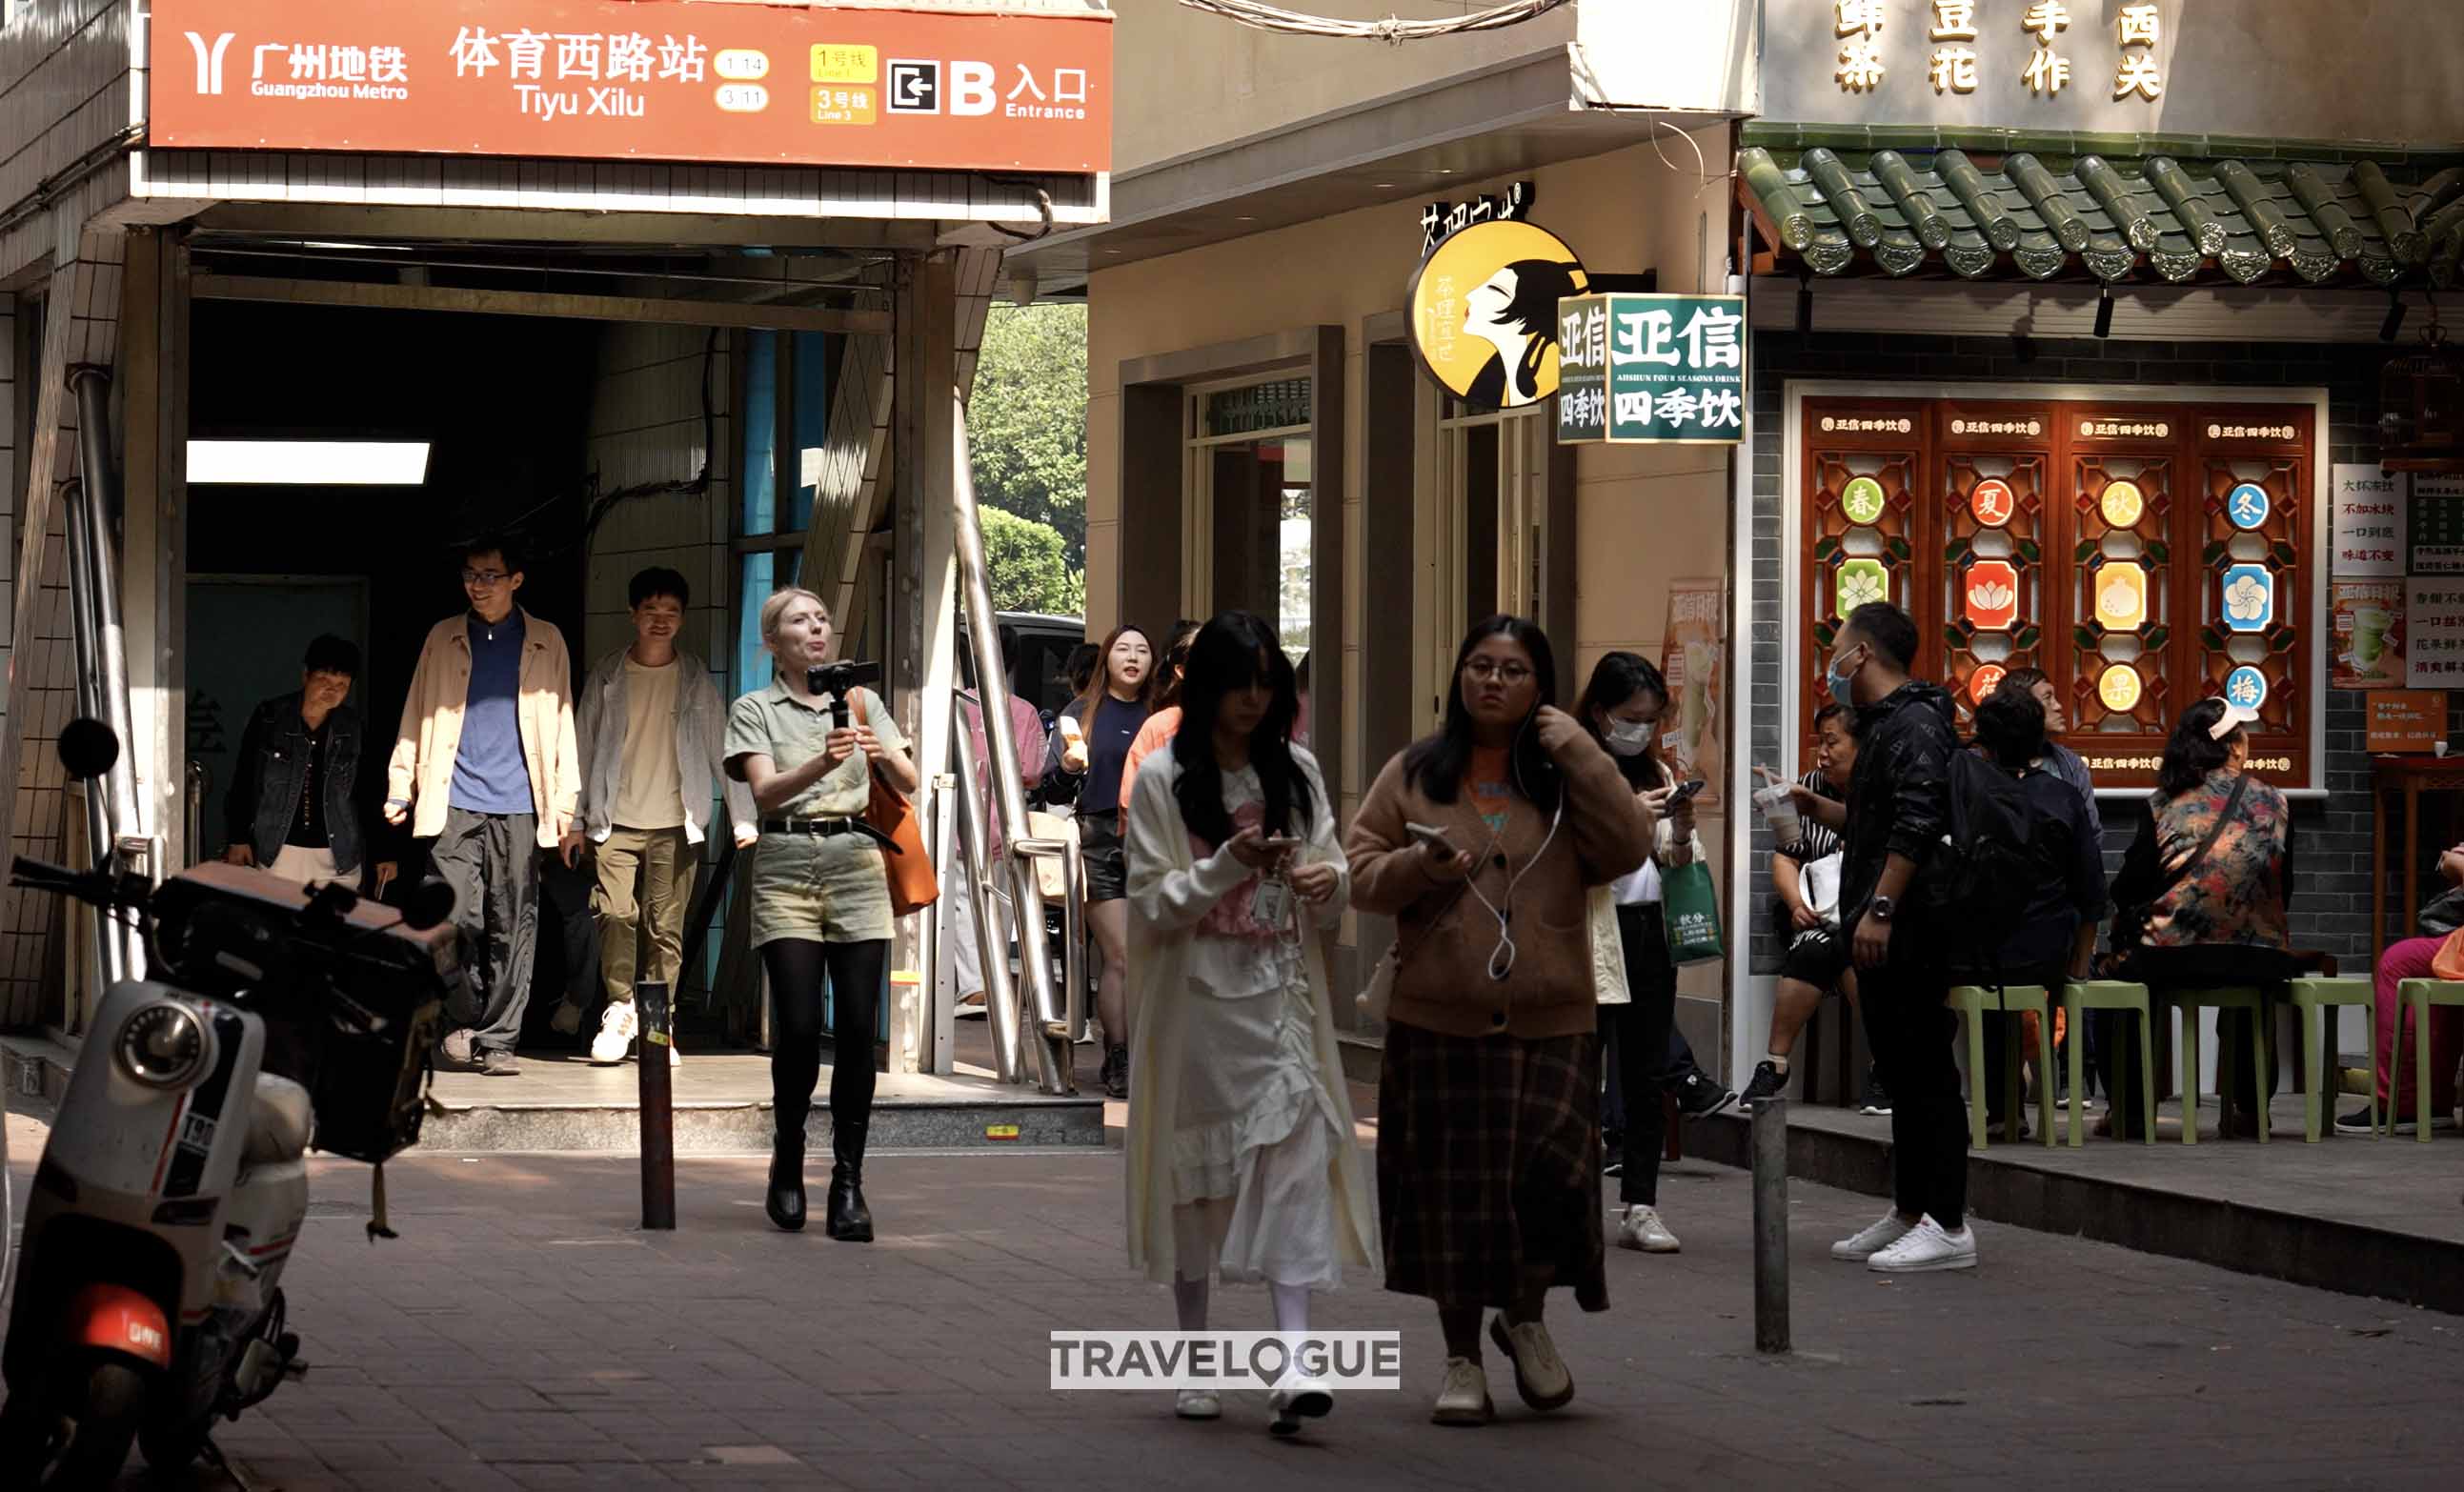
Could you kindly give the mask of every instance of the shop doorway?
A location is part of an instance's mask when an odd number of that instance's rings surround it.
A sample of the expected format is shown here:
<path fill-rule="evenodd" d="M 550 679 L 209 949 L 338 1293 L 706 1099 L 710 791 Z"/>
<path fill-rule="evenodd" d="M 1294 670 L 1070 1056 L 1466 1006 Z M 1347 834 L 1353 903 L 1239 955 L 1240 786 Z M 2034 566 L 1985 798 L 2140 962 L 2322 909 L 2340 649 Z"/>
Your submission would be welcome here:
<path fill-rule="evenodd" d="M 1298 666 L 1312 647 L 1313 462 L 1309 378 L 1289 374 L 1192 390 L 1189 395 L 1189 464 L 1185 484 L 1183 615 L 1203 619 L 1227 609 L 1244 609 L 1273 624 L 1288 657 Z"/>
<path fill-rule="evenodd" d="M 1538 619 L 1554 632 L 1559 626 L 1551 614 L 1571 594 L 1572 573 L 1561 574 L 1555 544 L 1562 538 L 1552 466 L 1552 426 L 1546 406 L 1473 414 L 1449 398 L 1437 426 L 1435 480 L 1429 485 L 1423 521 L 1432 553 L 1431 629 L 1425 645 L 1433 694 L 1441 702 L 1456 649 L 1470 625 L 1498 612 Z"/>

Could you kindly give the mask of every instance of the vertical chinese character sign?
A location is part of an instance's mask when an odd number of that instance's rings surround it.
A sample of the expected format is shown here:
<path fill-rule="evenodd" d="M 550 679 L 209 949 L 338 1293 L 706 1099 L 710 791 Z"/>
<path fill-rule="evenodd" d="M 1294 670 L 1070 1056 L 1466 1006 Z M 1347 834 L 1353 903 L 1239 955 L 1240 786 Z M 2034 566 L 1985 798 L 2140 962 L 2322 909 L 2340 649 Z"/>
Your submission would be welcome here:
<path fill-rule="evenodd" d="M 1422 368 L 1437 384 L 1476 410 L 1485 412 L 1531 406 L 1558 391 L 1561 364 L 1560 304 L 1589 289 L 1589 278 L 1573 251 L 1553 234 L 1527 221 L 1493 220 L 1473 225 L 1445 238 L 1417 270 L 1408 291 L 1412 343 Z"/>
<path fill-rule="evenodd" d="M 2420 690 L 2464 688 L 2464 577 L 2413 576 L 2408 581 L 2408 602 L 2405 615 L 2407 688 Z"/>
<path fill-rule="evenodd" d="M 1567 384 L 1560 400 L 1557 435 L 1561 443 L 1737 443 L 1743 438 L 1746 392 L 1744 299 L 1736 296 L 1612 294 L 1568 298 L 1556 310 L 1561 335 L 1580 336 L 1582 346 L 1569 360 Z"/>
<path fill-rule="evenodd" d="M 2396 578 L 2406 574 L 2408 486 L 2406 473 L 2385 472 L 2375 464 L 2337 463 L 2332 467 L 2334 501 L 2332 576 L 2339 578 Z"/>

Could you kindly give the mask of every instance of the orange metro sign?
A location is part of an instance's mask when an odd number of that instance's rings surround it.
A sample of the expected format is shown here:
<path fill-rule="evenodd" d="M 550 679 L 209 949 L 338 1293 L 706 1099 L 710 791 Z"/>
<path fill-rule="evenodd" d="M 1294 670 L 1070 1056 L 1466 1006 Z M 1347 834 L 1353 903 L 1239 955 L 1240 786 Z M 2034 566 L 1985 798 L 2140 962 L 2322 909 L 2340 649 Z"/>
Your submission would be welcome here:
<path fill-rule="evenodd" d="M 1103 13 L 1046 15 L 653 0 L 152 0 L 146 143 L 160 148 L 399 153 L 1092 174 L 1111 168 L 1112 22 Z"/>

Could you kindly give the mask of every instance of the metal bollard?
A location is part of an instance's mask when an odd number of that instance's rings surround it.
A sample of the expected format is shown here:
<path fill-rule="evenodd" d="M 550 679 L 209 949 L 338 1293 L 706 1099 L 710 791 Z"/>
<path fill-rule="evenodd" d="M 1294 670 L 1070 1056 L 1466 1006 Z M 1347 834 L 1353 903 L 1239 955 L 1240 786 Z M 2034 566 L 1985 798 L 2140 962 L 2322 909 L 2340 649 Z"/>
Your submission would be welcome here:
<path fill-rule="evenodd" d="M 638 1083 L 641 1138 L 642 1227 L 646 1230 L 672 1231 L 675 1227 L 671 1050 L 671 1003 L 670 987 L 663 981 L 644 981 L 634 987 L 639 1031 Z"/>
<path fill-rule="evenodd" d="M 1764 1353 L 1792 1352 L 1788 1268 L 1787 1101 L 1779 1096 L 1756 1100 L 1751 1106 L 1751 1131 L 1754 1233 L 1755 1336 L 1757 1350 Z"/>

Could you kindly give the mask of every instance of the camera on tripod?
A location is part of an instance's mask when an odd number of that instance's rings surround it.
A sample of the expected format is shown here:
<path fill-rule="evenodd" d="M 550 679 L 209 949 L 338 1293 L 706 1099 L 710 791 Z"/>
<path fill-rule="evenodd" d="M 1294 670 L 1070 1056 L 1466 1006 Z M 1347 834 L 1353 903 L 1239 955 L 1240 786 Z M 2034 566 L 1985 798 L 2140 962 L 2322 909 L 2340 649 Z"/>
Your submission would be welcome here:
<path fill-rule="evenodd" d="M 848 699 L 855 687 L 878 685 L 885 675 L 878 663 L 842 662 L 807 668 L 805 681 L 808 693 L 832 695 L 831 711 L 835 727 L 843 730 L 848 726 Z"/>

